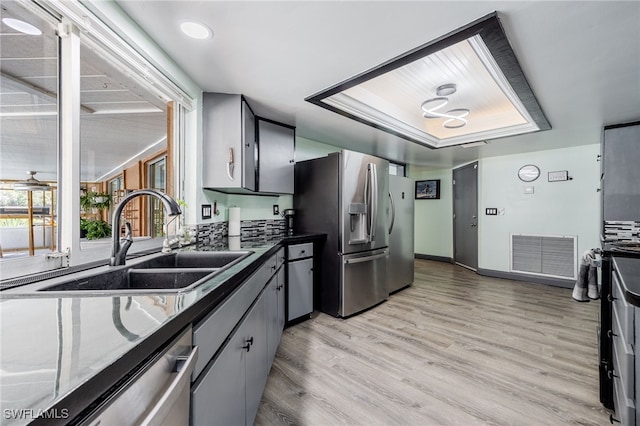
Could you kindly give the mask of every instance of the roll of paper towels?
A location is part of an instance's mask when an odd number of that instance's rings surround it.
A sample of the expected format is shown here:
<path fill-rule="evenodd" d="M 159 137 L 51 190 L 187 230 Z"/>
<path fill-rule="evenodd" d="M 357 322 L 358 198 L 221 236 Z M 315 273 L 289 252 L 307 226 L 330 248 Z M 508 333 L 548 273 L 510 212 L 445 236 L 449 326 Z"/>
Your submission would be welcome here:
<path fill-rule="evenodd" d="M 241 249 L 241 245 L 240 236 L 232 236 L 228 238 L 228 249 L 231 250 L 239 250 Z"/>
<path fill-rule="evenodd" d="M 240 236 L 240 207 L 229 207 L 229 231 L 228 236 Z"/>

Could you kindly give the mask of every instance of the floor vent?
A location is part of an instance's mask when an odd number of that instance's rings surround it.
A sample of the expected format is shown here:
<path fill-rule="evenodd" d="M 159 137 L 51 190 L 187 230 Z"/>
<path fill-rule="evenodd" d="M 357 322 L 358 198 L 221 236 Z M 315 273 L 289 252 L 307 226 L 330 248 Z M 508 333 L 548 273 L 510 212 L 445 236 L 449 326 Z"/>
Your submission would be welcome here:
<path fill-rule="evenodd" d="M 511 234 L 511 271 L 552 277 L 577 279 L 577 236 L 550 236 Z"/>

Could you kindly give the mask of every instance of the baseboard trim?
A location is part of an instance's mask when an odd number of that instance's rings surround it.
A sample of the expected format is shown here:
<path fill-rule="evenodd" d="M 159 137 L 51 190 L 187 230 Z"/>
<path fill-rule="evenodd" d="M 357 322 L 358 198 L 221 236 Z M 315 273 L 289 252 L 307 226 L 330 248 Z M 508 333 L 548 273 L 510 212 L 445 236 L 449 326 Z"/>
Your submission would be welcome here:
<path fill-rule="evenodd" d="M 484 276 L 514 280 L 519 281 L 524 281 L 534 283 L 566 288 L 573 288 L 575 284 L 574 280 L 563 279 L 559 278 L 547 277 L 517 273 L 477 268 L 477 273 Z"/>
<path fill-rule="evenodd" d="M 420 259 L 436 261 L 448 263 L 453 263 L 453 259 L 451 257 L 439 256 L 429 255 L 425 254 L 421 254 L 415 253 L 415 258 Z"/>

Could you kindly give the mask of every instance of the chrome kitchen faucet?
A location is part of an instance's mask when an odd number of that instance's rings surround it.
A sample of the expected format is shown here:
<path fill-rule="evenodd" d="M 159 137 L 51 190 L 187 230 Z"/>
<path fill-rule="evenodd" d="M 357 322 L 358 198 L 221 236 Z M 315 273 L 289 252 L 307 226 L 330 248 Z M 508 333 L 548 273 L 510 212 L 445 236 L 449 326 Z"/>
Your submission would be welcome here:
<path fill-rule="evenodd" d="M 126 254 L 133 241 L 131 233 L 131 227 L 129 222 L 125 222 L 126 231 L 125 236 L 119 239 L 120 221 L 121 215 L 127 202 L 136 197 L 144 195 L 154 196 L 160 200 L 169 216 L 176 216 L 182 213 L 178 204 L 173 198 L 159 191 L 150 189 L 142 189 L 131 193 L 123 198 L 114 212 L 112 222 L 113 227 L 112 244 L 112 252 L 110 262 L 110 266 L 125 265 Z"/>

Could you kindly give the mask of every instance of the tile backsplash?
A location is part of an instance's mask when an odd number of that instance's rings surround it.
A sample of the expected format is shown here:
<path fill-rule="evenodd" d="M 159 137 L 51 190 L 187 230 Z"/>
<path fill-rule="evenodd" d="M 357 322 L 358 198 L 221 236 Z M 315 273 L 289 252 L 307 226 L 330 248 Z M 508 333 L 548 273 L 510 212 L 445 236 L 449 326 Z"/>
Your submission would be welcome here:
<path fill-rule="evenodd" d="M 262 239 L 272 236 L 284 236 L 286 232 L 286 221 L 283 219 L 263 219 L 259 220 L 245 220 L 241 221 L 240 238 L 242 242 Z M 198 244 L 206 244 L 228 237 L 228 221 L 197 225 L 197 237 L 196 239 Z"/>

